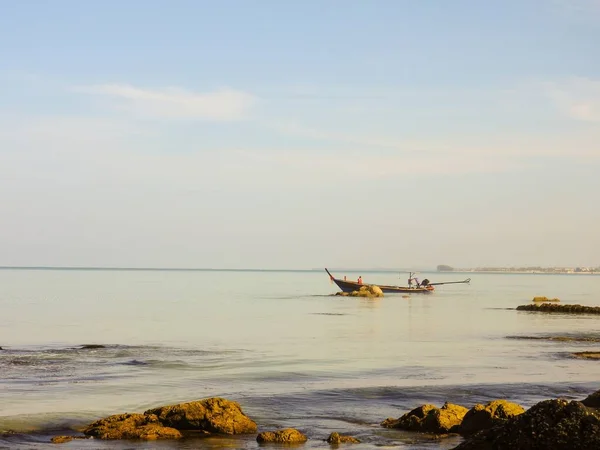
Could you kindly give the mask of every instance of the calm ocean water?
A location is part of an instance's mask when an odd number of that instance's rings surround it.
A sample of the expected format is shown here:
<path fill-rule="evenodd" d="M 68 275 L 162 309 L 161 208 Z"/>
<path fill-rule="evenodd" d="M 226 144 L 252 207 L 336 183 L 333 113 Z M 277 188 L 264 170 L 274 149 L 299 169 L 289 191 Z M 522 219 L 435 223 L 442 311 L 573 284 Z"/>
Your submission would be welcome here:
<path fill-rule="evenodd" d="M 528 406 L 540 400 L 554 397 L 581 398 L 600 388 L 599 362 L 569 358 L 569 351 L 600 350 L 600 344 L 517 339 L 524 336 L 583 335 L 600 336 L 600 316 L 539 315 L 512 310 L 539 295 L 561 298 L 561 302 L 600 306 L 600 275 L 553 275 L 420 273 L 434 282 L 472 278 L 471 284 L 441 286 L 432 294 L 365 299 L 330 296 L 338 290 L 323 271 L 196 271 L 0 270 L 0 358 L 0 448 L 57 448 L 48 442 L 51 435 L 72 433 L 72 428 L 110 414 L 142 411 L 160 405 L 220 396 L 239 402 L 261 431 L 290 426 L 304 431 L 310 439 L 304 448 L 329 448 L 323 440 L 333 431 L 351 434 L 364 441 L 354 449 L 382 447 L 447 449 L 461 440 L 429 441 L 418 434 L 382 429 L 378 424 L 388 417 L 397 417 L 426 401 L 440 406 L 447 400 L 468 406 L 498 398 L 506 398 Z M 254 436 L 151 443 L 77 441 L 62 445 L 67 448 L 259 448 Z M 406 276 L 385 272 L 336 273 L 354 278 L 361 274 L 366 282 L 404 285 Z M 85 344 L 102 344 L 105 348 L 82 350 Z"/>

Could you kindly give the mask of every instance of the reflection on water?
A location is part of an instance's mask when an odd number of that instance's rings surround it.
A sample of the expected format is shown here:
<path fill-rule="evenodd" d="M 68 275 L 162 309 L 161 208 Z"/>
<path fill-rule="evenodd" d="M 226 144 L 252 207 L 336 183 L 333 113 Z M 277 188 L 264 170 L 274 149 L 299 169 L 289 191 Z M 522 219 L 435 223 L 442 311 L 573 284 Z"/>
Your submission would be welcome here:
<path fill-rule="evenodd" d="M 577 304 L 600 305 L 600 276 L 497 275 L 469 274 L 471 285 L 440 286 L 430 295 L 390 295 L 374 299 L 331 296 L 337 288 L 328 283 L 327 275 L 316 272 L 142 272 L 20 271 L 0 270 L 0 363 L 0 430 L 45 430 L 39 435 L 1 437 L 0 444 L 11 447 L 27 439 L 33 446 L 46 445 L 49 430 L 68 429 L 110 413 L 142 411 L 150 407 L 220 395 L 239 401 L 261 428 L 287 426 L 301 427 L 312 437 L 307 446 L 317 448 L 332 430 L 360 436 L 367 444 L 445 448 L 441 443 L 414 442 L 414 434 L 380 429 L 379 423 L 388 416 L 398 416 L 425 401 L 440 405 L 447 400 L 467 405 L 496 398 L 508 398 L 526 404 L 555 396 L 583 397 L 598 387 L 598 362 L 565 357 L 572 351 L 598 350 L 597 340 L 576 337 L 598 337 L 599 316 L 550 315 L 518 312 L 513 309 L 539 295 L 558 297 L 567 304 L 575 291 Z M 234 438 L 221 441 L 203 440 L 200 447 L 257 448 L 254 438 Z M 362 273 L 365 282 L 393 284 L 395 274 Z M 199 448 L 185 440 L 178 443 L 153 443 L 143 448 Z M 85 344 L 103 344 L 104 348 L 80 348 Z M 437 274 L 425 275 L 434 282 Z M 95 449 L 106 444 L 94 442 Z"/>

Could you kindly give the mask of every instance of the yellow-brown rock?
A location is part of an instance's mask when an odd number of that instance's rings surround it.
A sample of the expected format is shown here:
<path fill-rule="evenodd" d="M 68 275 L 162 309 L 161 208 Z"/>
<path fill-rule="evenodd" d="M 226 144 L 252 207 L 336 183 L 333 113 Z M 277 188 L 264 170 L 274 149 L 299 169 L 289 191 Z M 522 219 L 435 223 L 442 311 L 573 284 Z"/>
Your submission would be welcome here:
<path fill-rule="evenodd" d="M 390 428 L 397 428 L 406 430 L 437 434 L 444 434 L 457 431 L 458 427 L 461 423 L 464 416 L 467 413 L 468 409 L 462 406 L 446 402 L 440 409 L 433 405 L 427 404 L 414 409 L 397 419 L 388 418 L 380 425 Z"/>
<path fill-rule="evenodd" d="M 73 438 L 72 436 L 56 436 L 51 439 L 51 441 L 52 443 L 59 444 L 68 442 L 74 439 Z"/>
<path fill-rule="evenodd" d="M 302 443 L 307 441 L 307 437 L 299 431 L 293 428 L 287 428 L 282 430 L 274 431 L 270 431 L 259 433 L 257 437 L 257 442 L 262 443 Z"/>
<path fill-rule="evenodd" d="M 181 433 L 176 429 L 164 426 L 160 423 L 156 415 L 152 414 L 136 414 L 126 413 L 111 416 L 97 421 L 87 426 L 83 431 L 86 436 L 90 436 L 101 439 L 144 439 L 148 440 L 163 439 L 176 439 L 182 437 Z"/>
<path fill-rule="evenodd" d="M 345 443 L 359 443 L 362 442 L 358 439 L 351 436 L 340 435 L 340 434 L 336 432 L 332 432 L 329 436 L 327 440 L 328 443 L 333 445 Z"/>
<path fill-rule="evenodd" d="M 502 423 L 512 417 L 516 416 L 525 412 L 523 407 L 515 403 L 509 402 L 505 400 L 495 400 L 484 404 L 477 404 L 466 413 L 462 421 L 460 428 L 461 434 L 472 434 L 481 430 L 485 430 Z"/>
<path fill-rule="evenodd" d="M 211 433 L 230 434 L 228 435 L 255 433 L 257 429 L 256 423 L 243 413 L 240 405 L 236 402 L 216 397 L 202 400 L 150 409 L 143 414 L 155 414 L 160 422 L 166 426 L 175 428 L 179 430 L 188 430 L 205 431 Z"/>

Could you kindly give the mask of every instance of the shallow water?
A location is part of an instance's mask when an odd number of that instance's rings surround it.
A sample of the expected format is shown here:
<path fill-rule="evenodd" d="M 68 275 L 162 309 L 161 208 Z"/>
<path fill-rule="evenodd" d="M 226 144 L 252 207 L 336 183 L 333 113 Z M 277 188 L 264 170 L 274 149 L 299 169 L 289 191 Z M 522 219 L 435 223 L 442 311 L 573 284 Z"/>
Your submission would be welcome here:
<path fill-rule="evenodd" d="M 417 434 L 383 429 L 378 424 L 389 416 L 396 417 L 426 401 L 441 406 L 445 400 L 467 405 L 504 397 L 528 406 L 542 399 L 555 397 L 582 398 L 600 387 L 600 362 L 571 358 L 569 352 L 600 349 L 598 341 L 519 339 L 523 337 L 572 336 L 595 336 L 599 334 L 600 317 L 516 312 L 514 307 L 530 302 L 534 296 L 560 297 L 561 302 L 600 306 L 600 276 L 581 275 L 421 273 L 433 282 L 471 278 L 471 285 L 441 285 L 433 294 L 387 295 L 379 300 L 330 296 L 338 290 L 323 271 L 180 271 L 0 270 L 0 395 L 0 447 L 56 448 L 47 442 L 51 435 L 72 433 L 71 429 L 108 414 L 140 411 L 160 405 L 218 396 L 238 401 L 262 431 L 287 426 L 296 427 L 310 436 L 306 448 L 329 447 L 323 441 L 332 430 L 352 434 L 364 441 L 357 448 L 452 448 L 459 440 L 431 441 Z M 78 441 L 63 445 L 72 448 L 258 448 L 254 436 L 150 443 Z M 395 273 L 362 272 L 364 281 L 385 284 L 405 284 Z M 81 349 L 84 344 L 103 344 L 105 348 Z M 347 272 L 349 279 L 360 274 Z"/>

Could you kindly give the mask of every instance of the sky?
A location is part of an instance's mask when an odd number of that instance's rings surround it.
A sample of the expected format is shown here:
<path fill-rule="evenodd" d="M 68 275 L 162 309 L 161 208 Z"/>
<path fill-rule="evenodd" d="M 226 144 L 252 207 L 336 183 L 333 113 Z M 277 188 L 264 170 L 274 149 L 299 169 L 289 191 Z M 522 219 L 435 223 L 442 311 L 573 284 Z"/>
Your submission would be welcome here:
<path fill-rule="evenodd" d="M 298 269 L 329 267 L 426 268 L 445 263 L 455 267 L 508 266 L 599 266 L 600 259 L 600 0 L 506 0 L 498 3 L 475 0 L 306 0 L 299 2 L 272 0 L 143 0 L 88 2 L 76 0 L 0 0 L 0 266 L 46 266 Z"/>

